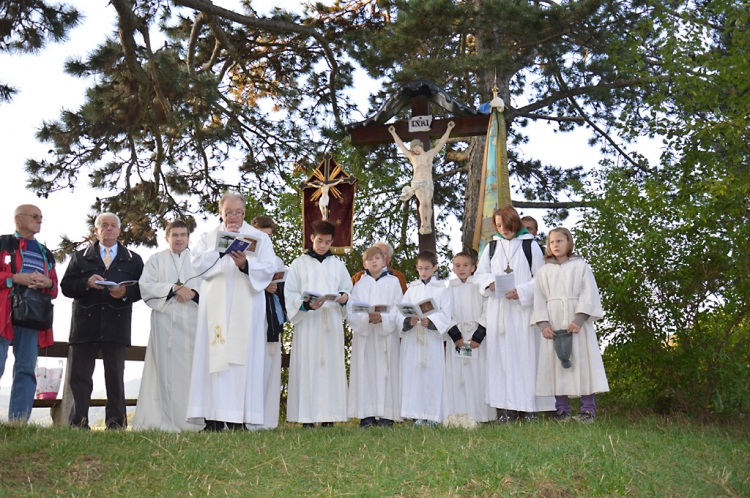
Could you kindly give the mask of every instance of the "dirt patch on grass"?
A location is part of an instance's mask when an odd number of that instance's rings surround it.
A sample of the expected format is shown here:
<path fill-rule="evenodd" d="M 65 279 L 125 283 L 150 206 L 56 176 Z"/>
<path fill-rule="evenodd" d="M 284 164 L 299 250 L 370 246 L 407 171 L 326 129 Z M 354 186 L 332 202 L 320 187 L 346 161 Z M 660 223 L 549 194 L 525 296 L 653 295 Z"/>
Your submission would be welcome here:
<path fill-rule="evenodd" d="M 0 458 L 0 483 L 2 486 L 15 487 L 22 486 L 27 487 L 46 486 L 50 485 L 54 482 L 50 476 L 48 469 L 49 458 L 46 451 L 40 451 L 26 455 L 20 455 L 12 457 L 6 455 Z"/>
<path fill-rule="evenodd" d="M 78 486 L 86 486 L 101 479 L 101 470 L 102 464 L 98 459 L 86 456 L 83 456 L 78 458 L 70 465 L 68 470 L 70 482 Z"/>

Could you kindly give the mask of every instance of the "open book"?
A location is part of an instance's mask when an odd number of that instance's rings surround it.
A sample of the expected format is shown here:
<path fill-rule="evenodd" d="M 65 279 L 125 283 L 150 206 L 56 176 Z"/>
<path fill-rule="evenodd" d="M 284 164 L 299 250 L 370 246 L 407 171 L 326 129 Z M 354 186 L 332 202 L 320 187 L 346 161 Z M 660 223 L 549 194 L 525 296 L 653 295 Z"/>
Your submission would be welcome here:
<path fill-rule="evenodd" d="M 404 317 L 414 317 L 423 318 L 428 316 L 437 312 L 438 308 L 436 303 L 431 297 L 416 304 L 406 303 L 395 304 L 396 306 Z"/>
<path fill-rule="evenodd" d="M 217 236 L 215 250 L 222 254 L 235 251 L 244 252 L 252 256 L 256 256 L 260 242 L 260 240 L 249 235 L 225 231 L 219 231 Z"/>
<path fill-rule="evenodd" d="M 94 284 L 107 288 L 125 287 L 128 286 L 138 284 L 138 280 L 128 280 L 120 282 L 117 282 L 105 280 L 97 281 Z"/>
<path fill-rule="evenodd" d="M 288 272 L 287 268 L 282 270 L 279 270 L 274 273 L 271 283 L 278 283 L 285 282 Z"/>
<path fill-rule="evenodd" d="M 365 302 L 352 302 L 352 313 L 375 313 L 388 314 L 391 308 L 390 305 L 382 304 L 371 305 Z"/>
<path fill-rule="evenodd" d="M 315 301 L 323 297 L 326 301 L 335 301 L 340 295 L 340 293 L 332 294 L 323 294 L 313 291 L 303 291 L 302 295 L 303 301 Z"/>

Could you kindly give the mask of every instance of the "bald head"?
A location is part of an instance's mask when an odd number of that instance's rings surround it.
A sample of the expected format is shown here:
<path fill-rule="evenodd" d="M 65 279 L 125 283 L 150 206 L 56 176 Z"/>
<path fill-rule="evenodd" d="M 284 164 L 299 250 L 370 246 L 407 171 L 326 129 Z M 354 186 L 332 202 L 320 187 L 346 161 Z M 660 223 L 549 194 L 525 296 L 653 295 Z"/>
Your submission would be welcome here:
<path fill-rule="evenodd" d="M 41 211 L 37 206 L 29 204 L 25 204 L 17 207 L 14 214 L 16 230 L 24 239 L 33 239 L 35 235 L 41 231 L 42 215 Z"/>

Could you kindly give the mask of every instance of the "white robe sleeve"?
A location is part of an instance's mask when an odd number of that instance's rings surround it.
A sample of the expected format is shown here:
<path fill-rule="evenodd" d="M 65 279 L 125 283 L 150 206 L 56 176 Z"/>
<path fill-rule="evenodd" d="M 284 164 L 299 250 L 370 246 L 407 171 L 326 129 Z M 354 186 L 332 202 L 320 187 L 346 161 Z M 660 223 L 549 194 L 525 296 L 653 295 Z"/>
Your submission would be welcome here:
<path fill-rule="evenodd" d="M 352 281 L 345 264 L 339 260 L 340 264 L 336 265 L 338 268 L 338 292 L 343 292 L 347 294 L 348 298 L 347 305 L 351 298 L 352 288 L 353 286 Z M 347 319 L 347 306 L 343 306 L 339 304 L 341 312 L 342 318 Z"/>
<path fill-rule="evenodd" d="M 393 282 L 389 282 L 388 299 L 386 304 L 391 303 L 391 308 L 388 314 L 381 314 L 382 326 L 378 332 L 383 336 L 387 336 L 398 331 L 400 325 L 404 324 L 402 316 L 398 311 L 395 305 L 401 303 L 403 296 L 400 284 L 397 277 L 392 277 Z"/>
<path fill-rule="evenodd" d="M 546 272 L 542 271 L 536 275 L 534 285 L 533 309 L 531 318 L 530 325 L 534 326 L 541 322 L 550 322 L 549 313 L 547 307 L 547 297 L 543 288 L 546 278 Z"/>
<path fill-rule="evenodd" d="M 575 308 L 575 313 L 584 313 L 590 315 L 589 320 L 592 322 L 601 319 L 604 313 L 601 303 L 600 296 L 593 272 L 587 263 L 583 262 L 583 270 L 580 274 L 582 281 L 581 293 L 579 297 L 578 302 Z"/>
<path fill-rule="evenodd" d="M 529 281 L 516 287 L 516 290 L 518 294 L 520 303 L 523 306 L 529 306 L 533 304 L 534 294 L 534 276 Z M 533 243 L 531 245 L 532 259 L 532 266 L 531 264 L 532 275 L 536 276 L 540 268 L 544 266 L 545 262 L 539 244 Z"/>
<path fill-rule="evenodd" d="M 487 288 L 487 287 L 496 280 L 492 271 L 489 253 L 489 243 L 486 244 L 481 256 L 474 275 L 474 280 L 483 296 L 490 296 L 494 293 Z"/>
<path fill-rule="evenodd" d="M 160 282 L 159 259 L 162 259 L 162 252 L 153 255 L 148 259 L 145 265 L 139 282 L 141 297 L 144 303 L 155 311 L 160 312 L 164 312 L 169 304 L 167 297 L 171 290 L 174 284 L 173 282 Z"/>
<path fill-rule="evenodd" d="M 291 323 L 296 325 L 303 319 L 305 311 L 300 309 L 303 303 L 302 294 L 303 290 L 302 288 L 301 274 L 304 264 L 303 257 L 299 257 L 292 262 L 289 270 L 284 288 L 285 300 L 287 310 L 287 314 Z"/>
<path fill-rule="evenodd" d="M 347 322 L 355 334 L 363 336 L 369 336 L 371 332 L 368 313 L 351 313 L 351 307 L 353 302 L 369 302 L 367 298 L 369 297 L 365 289 L 366 284 L 361 278 L 352 290 L 347 305 Z M 376 303 L 368 303 L 371 304 L 378 304 Z"/>
<path fill-rule="evenodd" d="M 429 316 L 429 318 L 438 330 L 427 329 L 431 332 L 435 332 L 444 339 L 450 326 L 452 313 L 451 314 L 452 304 L 451 294 L 446 286 L 445 286 L 435 298 L 439 311 Z"/>
<path fill-rule="evenodd" d="M 263 232 L 257 231 L 258 233 L 254 232 L 248 235 L 261 236 L 261 242 L 258 250 L 257 259 L 247 259 L 248 270 L 247 277 L 253 289 L 257 292 L 263 292 L 270 283 L 273 277 L 277 263 L 276 256 L 270 238 Z"/>

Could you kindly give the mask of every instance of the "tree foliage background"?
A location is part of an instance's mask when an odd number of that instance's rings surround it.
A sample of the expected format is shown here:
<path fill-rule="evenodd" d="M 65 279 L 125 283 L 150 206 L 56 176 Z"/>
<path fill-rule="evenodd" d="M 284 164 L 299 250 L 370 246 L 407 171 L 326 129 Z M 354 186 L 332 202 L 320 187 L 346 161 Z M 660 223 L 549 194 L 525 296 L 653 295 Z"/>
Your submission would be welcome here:
<path fill-rule="evenodd" d="M 723 0 L 566 0 L 345 0 L 308 6 L 299 14 L 275 8 L 268 16 L 255 10 L 251 1 L 240 1 L 232 11 L 207 0 L 111 0 L 118 17 L 117 32 L 83 58 L 66 62 L 69 74 L 95 77 L 84 104 L 42 125 L 37 138 L 53 146 L 49 156 L 28 160 L 29 187 L 44 197 L 86 181 L 101 192 L 91 211 L 112 210 L 124 218 L 124 242 L 155 245 L 157 229 L 173 218 L 193 219 L 216 210 L 216 200 L 226 188 L 245 192 L 251 200 L 247 215 L 269 214 L 279 222 L 277 250 L 288 263 L 299 252 L 300 202 L 297 186 L 326 150 L 359 179 L 355 249 L 346 260 L 352 273 L 361 267 L 360 252 L 376 239 L 387 238 L 397 247 L 395 266 L 412 275 L 416 227 L 413 207 L 399 202 L 396 195 L 410 179 L 410 167 L 393 146 L 349 147 L 343 126 L 375 111 L 400 84 L 415 78 L 432 79 L 459 100 L 475 107 L 490 99 L 493 85 L 507 104 L 508 148 L 517 205 L 548 206 L 547 222 L 562 222 L 579 202 L 586 206 L 576 228 L 579 247 L 596 272 L 609 316 L 601 325 L 614 400 L 630 405 L 717 412 L 748 412 L 750 401 L 748 355 L 747 132 L 748 3 Z M 439 234 L 453 215 L 461 222 L 465 242 L 473 237 L 484 138 L 451 142 L 435 163 L 435 202 Z M 562 133 L 585 127 L 602 158 L 598 165 L 565 169 L 521 153 L 529 121 L 552 121 Z M 15 24 L 0 23 L 1 49 L 41 48 L 40 39 L 60 40 L 79 19 L 74 8 L 63 6 L 29 24 L 29 15 L 49 6 L 46 2 L 12 1 Z M 383 84 L 364 112 L 348 96 L 357 91 L 354 75 L 358 66 Z M 639 137 L 661 137 L 664 152 L 656 165 L 637 152 Z M 69 253 L 86 239 L 64 240 L 60 253 Z M 444 257 L 450 256 L 444 235 L 437 239 Z"/>

